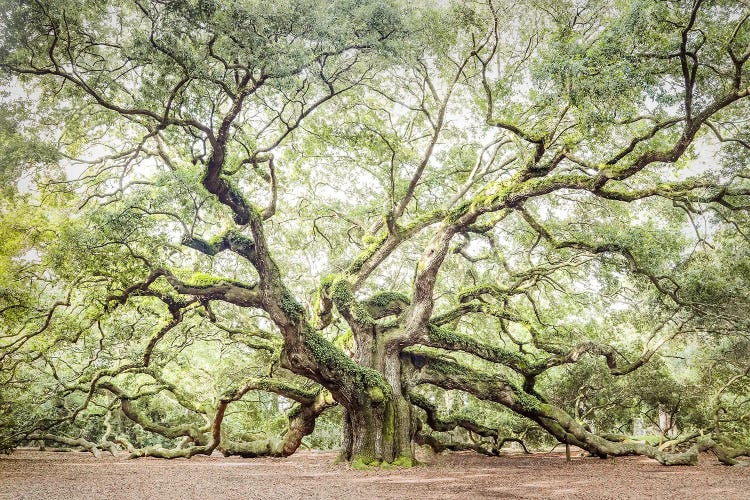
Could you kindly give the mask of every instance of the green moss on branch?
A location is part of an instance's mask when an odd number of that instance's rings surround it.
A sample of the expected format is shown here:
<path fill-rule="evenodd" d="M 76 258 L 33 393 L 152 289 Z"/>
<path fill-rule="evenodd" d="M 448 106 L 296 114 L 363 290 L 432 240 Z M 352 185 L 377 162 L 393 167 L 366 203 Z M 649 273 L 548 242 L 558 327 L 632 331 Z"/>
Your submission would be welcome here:
<path fill-rule="evenodd" d="M 451 350 L 457 350 L 473 354 L 483 359 L 506 366 L 524 375 L 529 372 L 529 363 L 521 353 L 482 343 L 467 335 L 459 334 L 452 330 L 446 328 L 430 325 L 428 328 L 428 336 L 424 344 L 432 347 L 436 347 Z"/>
<path fill-rule="evenodd" d="M 391 388 L 378 371 L 359 365 L 332 344 L 311 328 L 308 328 L 305 333 L 304 343 L 314 357 L 316 361 L 328 369 L 338 373 L 343 384 L 350 384 L 356 394 L 363 399 L 368 400 L 371 396 L 369 392 L 373 389 L 378 389 L 372 395 L 379 397 L 383 401 L 391 398 Z"/>

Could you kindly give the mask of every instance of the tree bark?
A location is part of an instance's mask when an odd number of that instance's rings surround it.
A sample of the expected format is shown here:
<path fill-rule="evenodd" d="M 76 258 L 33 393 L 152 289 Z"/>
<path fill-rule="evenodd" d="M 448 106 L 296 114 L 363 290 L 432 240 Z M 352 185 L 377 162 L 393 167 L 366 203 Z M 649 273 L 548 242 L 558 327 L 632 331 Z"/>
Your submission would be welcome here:
<path fill-rule="evenodd" d="M 401 362 L 398 352 L 387 352 L 383 347 L 382 340 L 373 334 L 368 341 L 356 344 L 355 359 L 380 373 L 390 386 L 390 394 L 381 394 L 377 388 L 362 394 L 356 404 L 345 410 L 344 417 L 342 448 L 342 458 L 351 462 L 356 467 L 364 465 L 378 465 L 385 462 L 405 466 L 413 466 L 415 462 L 412 444 L 414 433 L 412 426 L 412 407 L 403 392 L 401 378 Z"/>

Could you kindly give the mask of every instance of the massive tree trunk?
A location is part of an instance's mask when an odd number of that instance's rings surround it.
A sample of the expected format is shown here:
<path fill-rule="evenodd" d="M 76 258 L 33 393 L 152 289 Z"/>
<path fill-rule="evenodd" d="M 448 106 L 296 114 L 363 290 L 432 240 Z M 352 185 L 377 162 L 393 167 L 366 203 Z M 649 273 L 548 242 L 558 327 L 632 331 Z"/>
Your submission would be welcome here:
<path fill-rule="evenodd" d="M 391 446 L 393 425 L 391 407 L 391 402 L 384 399 L 378 403 L 369 398 L 364 398 L 362 402 L 346 410 L 344 414 L 344 429 L 342 457 L 351 462 L 356 466 L 363 465 L 377 465 L 382 462 L 391 461 L 390 450 Z"/>
<path fill-rule="evenodd" d="M 413 465 L 415 462 L 413 442 L 416 430 L 413 425 L 414 419 L 412 406 L 405 395 L 402 380 L 401 361 L 398 353 L 390 353 L 385 357 L 384 370 L 385 377 L 392 389 L 393 434 L 392 448 L 393 452 L 393 461 L 397 462 L 402 465 Z"/>
<path fill-rule="evenodd" d="M 413 437 L 412 420 L 412 406 L 403 394 L 401 379 L 401 363 L 398 352 L 390 352 L 385 349 L 382 338 L 371 332 L 364 336 L 360 331 L 354 357 L 359 363 L 380 373 L 388 384 L 390 390 L 388 394 L 383 394 L 377 389 L 370 390 L 344 411 L 342 457 L 357 466 L 364 465 L 377 465 L 381 463 L 394 463 L 398 465 L 410 466 L 415 463 L 412 442 Z"/>
<path fill-rule="evenodd" d="M 411 466 L 415 463 L 412 445 L 411 405 L 400 395 L 388 397 L 377 403 L 372 398 L 348 409 L 344 413 L 342 458 L 351 462 L 355 467 L 361 465 L 378 465 L 382 463 L 394 463 L 398 465 Z"/>

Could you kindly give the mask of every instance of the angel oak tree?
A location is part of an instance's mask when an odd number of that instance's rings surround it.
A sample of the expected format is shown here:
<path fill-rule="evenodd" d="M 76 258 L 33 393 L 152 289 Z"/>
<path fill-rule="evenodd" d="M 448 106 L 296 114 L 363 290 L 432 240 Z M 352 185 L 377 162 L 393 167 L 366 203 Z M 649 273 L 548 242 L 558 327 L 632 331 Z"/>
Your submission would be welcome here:
<path fill-rule="evenodd" d="M 38 439 L 94 450 L 128 448 L 133 456 L 187 457 L 219 451 L 246 456 L 293 454 L 321 413 L 335 404 L 343 408 L 343 458 L 356 464 L 414 464 L 414 443 L 494 453 L 509 438 L 468 411 L 444 415 L 435 394 L 468 394 L 524 417 L 556 438 L 600 456 L 642 454 L 666 464 L 696 463 L 698 451 L 711 449 L 727 464 L 746 454 L 748 361 L 731 353 L 747 350 L 748 210 L 750 8 L 744 2 L 643 0 L 509 3 L 502 0 L 439 2 L 282 0 L 278 2 L 205 0 L 5 1 L 1 10 L 0 65 L 6 84 L 2 121 L 3 220 L 0 360 L 3 448 Z M 683 418 L 684 435 L 659 447 L 595 431 L 583 420 L 612 410 L 579 396 L 573 408 L 559 398 L 575 367 L 594 366 L 614 384 L 656 365 L 654 386 L 669 369 L 663 354 L 681 355 L 687 368 L 707 375 L 691 411 L 702 408 L 716 419 Z M 275 405 L 293 400 L 279 438 L 243 433 L 226 423 L 252 419 L 246 404 L 249 393 Z M 442 432 L 457 427 L 491 440 L 449 441 Z M 132 444 L 135 429 L 150 436 Z"/>

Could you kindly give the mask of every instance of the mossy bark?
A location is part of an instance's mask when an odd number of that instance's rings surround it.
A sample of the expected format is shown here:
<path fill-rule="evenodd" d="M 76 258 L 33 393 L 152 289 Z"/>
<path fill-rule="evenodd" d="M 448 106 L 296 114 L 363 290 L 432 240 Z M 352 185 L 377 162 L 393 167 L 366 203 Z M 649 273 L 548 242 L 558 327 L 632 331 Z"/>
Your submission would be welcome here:
<path fill-rule="evenodd" d="M 356 358 L 361 361 L 366 360 L 370 362 L 370 367 L 382 374 L 391 389 L 388 394 L 373 394 L 373 390 L 363 395 L 359 404 L 346 409 L 344 419 L 342 457 L 356 466 L 369 465 L 379 465 L 383 463 L 396 463 L 400 465 L 411 465 L 415 463 L 413 450 L 412 407 L 403 394 L 401 384 L 401 365 L 398 353 L 387 353 L 377 345 L 377 339 L 357 347 L 367 346 L 369 353 L 357 353 Z"/>
<path fill-rule="evenodd" d="M 415 463 L 410 436 L 408 441 L 404 441 L 399 437 L 404 428 L 409 429 L 412 422 L 407 422 L 403 426 L 403 413 L 399 414 L 393 400 L 389 400 L 380 405 L 363 406 L 352 410 L 346 410 L 344 418 L 344 445 L 342 449 L 342 459 L 350 461 L 354 467 L 365 466 L 377 466 L 388 463 L 404 466 L 410 466 Z"/>
<path fill-rule="evenodd" d="M 391 461 L 404 460 L 414 462 L 413 442 L 415 433 L 413 426 L 413 407 L 405 395 L 402 383 L 401 361 L 398 352 L 387 353 L 384 359 L 384 375 L 392 390 L 392 398 L 390 406 L 392 417 L 390 421 L 391 437 L 385 442 L 391 447 L 392 455 Z"/>
<path fill-rule="evenodd" d="M 385 420 L 385 404 L 379 405 L 365 403 L 345 411 L 344 440 L 343 458 L 353 463 L 365 465 L 377 465 L 384 461 L 388 461 L 388 457 L 384 455 L 383 444 L 383 438 L 386 425 Z"/>

